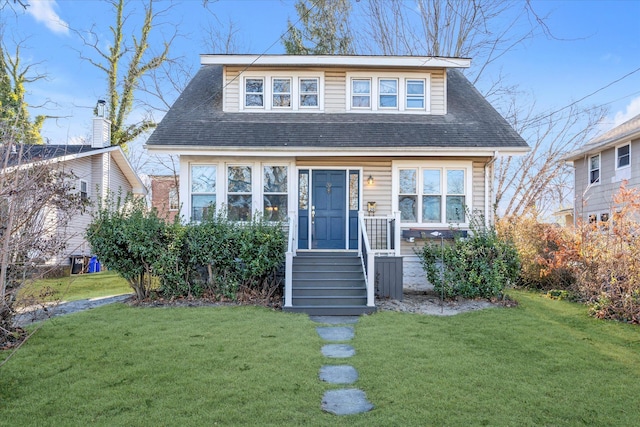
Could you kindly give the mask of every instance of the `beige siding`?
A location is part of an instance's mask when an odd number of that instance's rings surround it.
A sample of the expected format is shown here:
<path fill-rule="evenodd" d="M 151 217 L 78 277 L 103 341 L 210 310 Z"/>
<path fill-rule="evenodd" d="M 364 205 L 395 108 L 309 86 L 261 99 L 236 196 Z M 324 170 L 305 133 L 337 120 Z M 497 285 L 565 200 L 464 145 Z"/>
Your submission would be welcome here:
<path fill-rule="evenodd" d="M 224 76 L 225 80 L 224 99 L 224 110 L 230 112 L 238 112 L 240 103 L 240 73 L 242 69 L 238 67 L 226 67 Z"/>
<path fill-rule="evenodd" d="M 438 115 L 446 114 L 446 89 L 445 74 L 444 70 L 433 70 L 431 73 L 431 114 Z"/>
<path fill-rule="evenodd" d="M 345 91 L 346 85 L 346 75 L 345 71 L 328 70 L 325 74 L 325 102 L 324 106 L 327 113 L 338 113 L 345 112 L 346 102 L 346 95 Z"/>

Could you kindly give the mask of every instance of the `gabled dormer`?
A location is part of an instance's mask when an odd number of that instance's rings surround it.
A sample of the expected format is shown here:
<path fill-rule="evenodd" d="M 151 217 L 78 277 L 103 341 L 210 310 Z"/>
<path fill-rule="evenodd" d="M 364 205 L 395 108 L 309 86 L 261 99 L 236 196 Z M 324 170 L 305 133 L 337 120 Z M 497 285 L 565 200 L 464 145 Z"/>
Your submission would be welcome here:
<path fill-rule="evenodd" d="M 367 56 L 302 56 L 280 55 L 201 55 L 202 65 L 223 65 L 223 112 L 308 113 L 344 113 L 365 114 L 369 113 L 443 115 L 447 113 L 446 68 L 468 68 L 471 60 L 463 58 Z"/>

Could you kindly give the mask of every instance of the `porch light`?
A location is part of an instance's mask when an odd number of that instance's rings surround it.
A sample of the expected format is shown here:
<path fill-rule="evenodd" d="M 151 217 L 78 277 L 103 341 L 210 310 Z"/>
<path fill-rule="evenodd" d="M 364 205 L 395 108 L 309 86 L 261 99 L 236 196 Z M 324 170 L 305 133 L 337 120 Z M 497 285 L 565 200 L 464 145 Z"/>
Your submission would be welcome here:
<path fill-rule="evenodd" d="M 372 175 L 369 175 L 368 179 L 367 180 L 367 184 L 369 185 L 373 185 L 374 183 L 374 179 Z"/>

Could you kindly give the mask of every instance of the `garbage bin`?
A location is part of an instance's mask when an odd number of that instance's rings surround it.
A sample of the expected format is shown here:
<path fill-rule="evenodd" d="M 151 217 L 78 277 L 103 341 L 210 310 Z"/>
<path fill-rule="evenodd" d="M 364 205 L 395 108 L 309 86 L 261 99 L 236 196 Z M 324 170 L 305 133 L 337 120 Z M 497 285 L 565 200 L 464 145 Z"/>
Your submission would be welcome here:
<path fill-rule="evenodd" d="M 100 272 L 100 263 L 97 258 L 96 256 L 92 256 L 89 261 L 88 268 L 88 273 L 95 273 Z"/>
<path fill-rule="evenodd" d="M 81 274 L 87 272 L 88 265 L 90 257 L 81 255 L 72 255 L 70 258 L 71 274 Z"/>

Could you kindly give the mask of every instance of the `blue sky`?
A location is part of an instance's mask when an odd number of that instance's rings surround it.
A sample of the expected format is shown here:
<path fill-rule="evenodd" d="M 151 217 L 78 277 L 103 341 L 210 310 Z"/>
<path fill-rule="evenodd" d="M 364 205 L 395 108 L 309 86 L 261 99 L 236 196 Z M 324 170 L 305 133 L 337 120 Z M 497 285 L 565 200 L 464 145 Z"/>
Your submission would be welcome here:
<path fill-rule="evenodd" d="M 601 127 L 605 130 L 640 113 L 640 0 L 603 1 L 575 1 L 533 0 L 533 6 L 540 16 L 549 14 L 548 23 L 557 40 L 541 37 L 529 41 L 501 59 L 500 68 L 510 83 L 519 85 L 520 89 L 530 94 L 538 111 L 554 111 L 597 91 L 579 104 L 586 106 L 607 104 L 611 112 Z M 94 24 L 103 40 L 107 40 L 111 14 L 109 5 L 103 2 L 83 0 L 30 0 L 31 8 L 16 15 L 3 10 L 6 39 L 23 42 L 22 61 L 25 65 L 34 64 L 33 71 L 48 77 L 28 86 L 28 100 L 32 106 L 43 106 L 33 110 L 33 114 L 44 114 L 60 117 L 46 121 L 43 134 L 53 143 L 73 142 L 89 133 L 93 107 L 98 99 L 105 97 L 106 85 L 104 76 L 80 57 L 80 51 L 88 53 L 74 32 L 68 29 L 88 30 Z M 234 21 L 238 30 L 238 38 L 244 53 L 284 53 L 278 37 L 285 31 L 287 18 L 295 18 L 294 0 L 219 0 L 204 8 L 201 0 L 174 1 L 170 13 L 160 19 L 177 24 L 182 35 L 174 44 L 173 56 L 183 56 L 194 69 L 199 65 L 199 53 L 208 53 L 204 47 L 203 32 L 208 25 Z M 171 5 L 170 1 L 160 1 L 156 9 Z M 630 73 L 628 77 L 616 83 L 611 83 Z M 170 31 L 170 26 L 164 26 L 162 31 Z"/>

